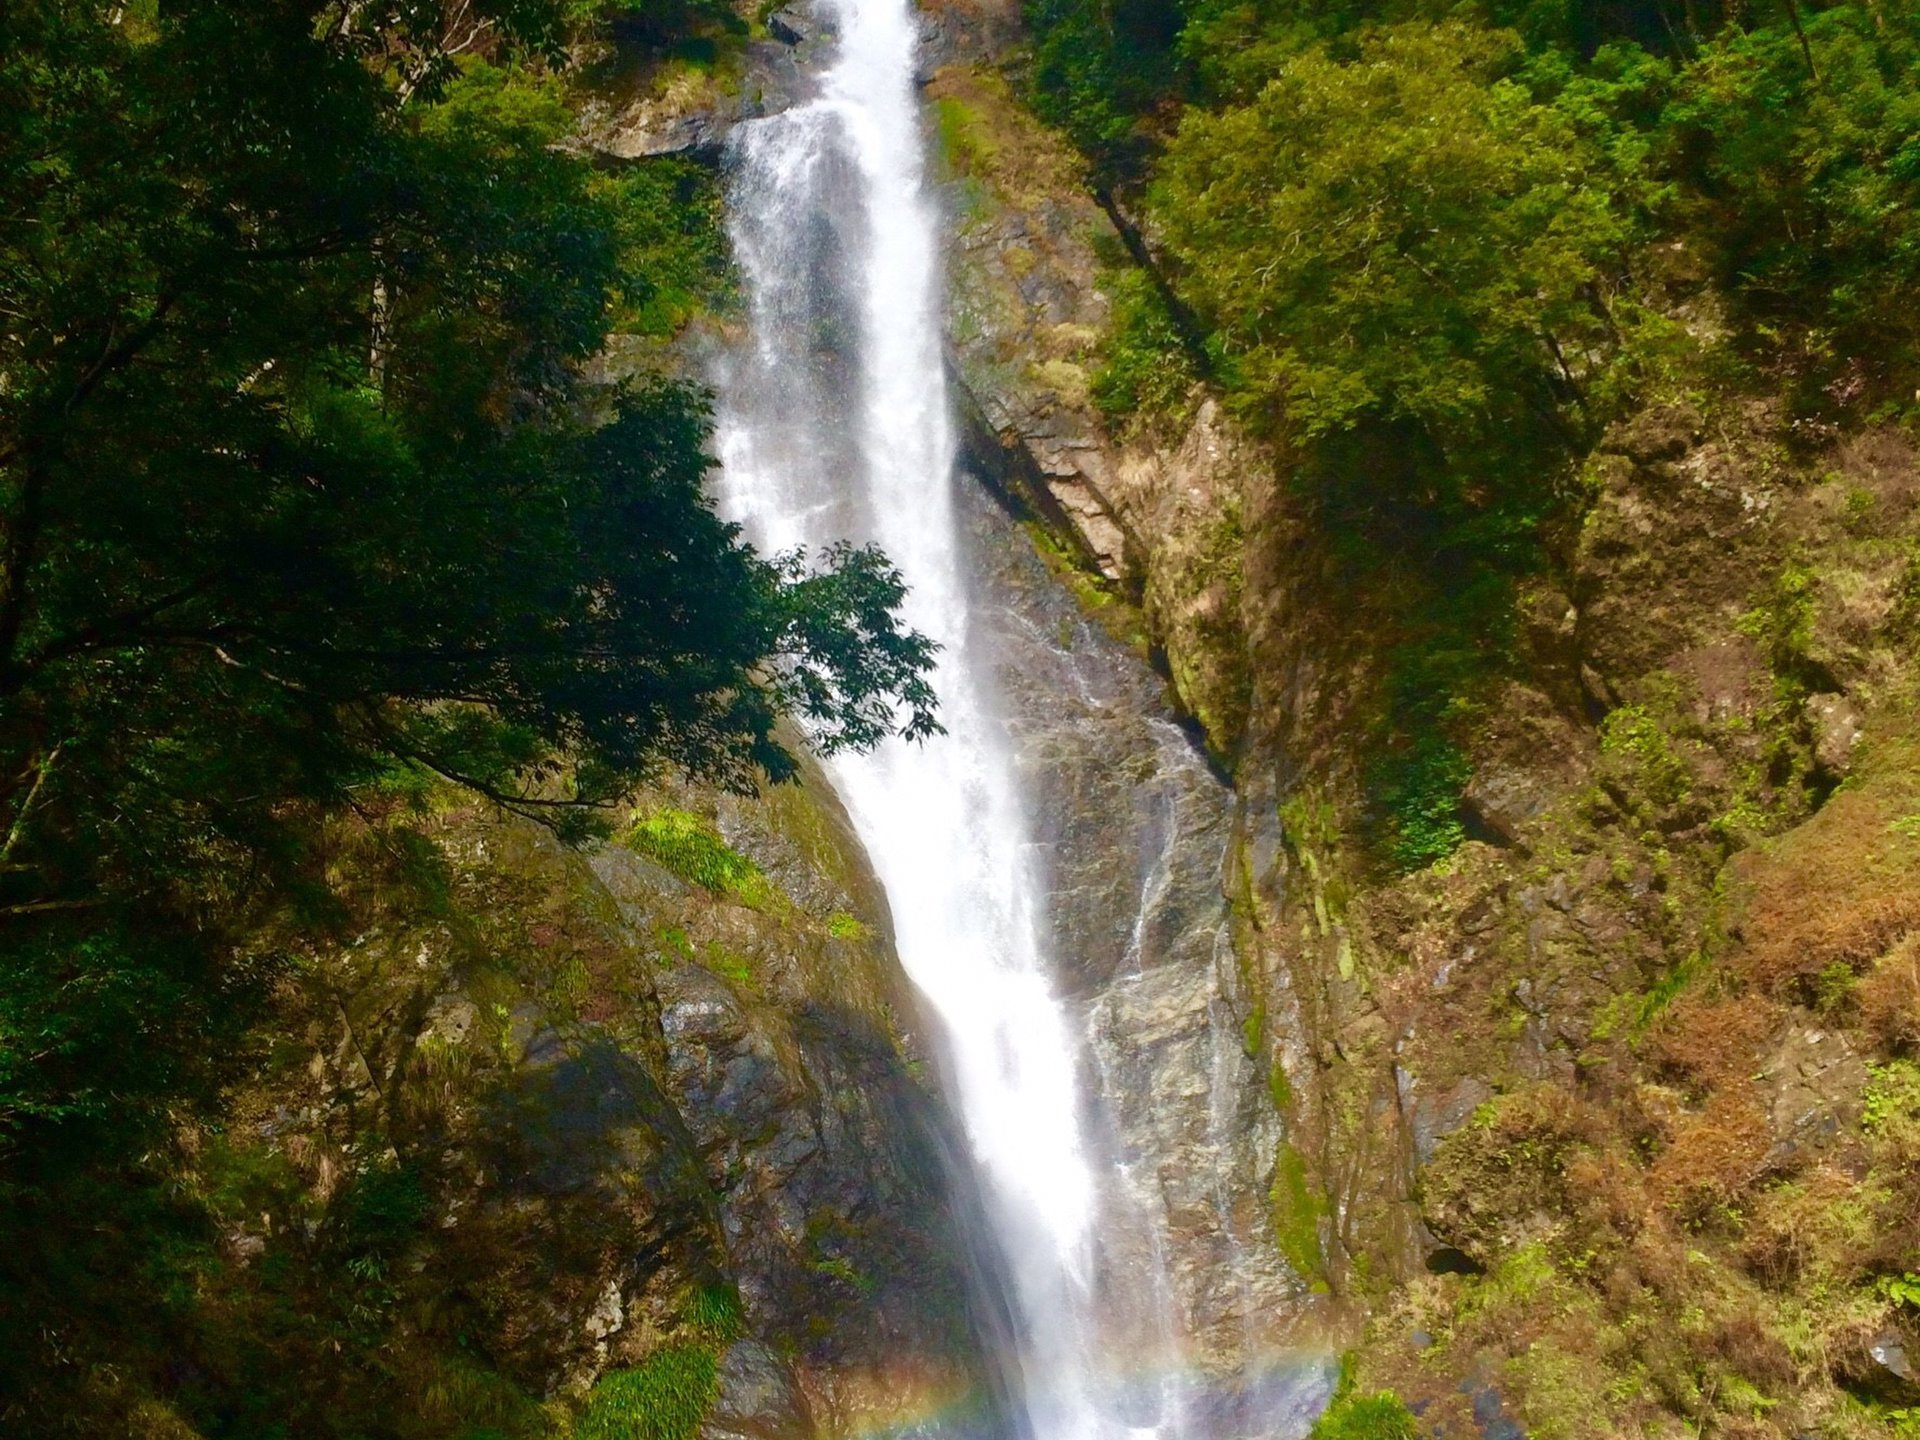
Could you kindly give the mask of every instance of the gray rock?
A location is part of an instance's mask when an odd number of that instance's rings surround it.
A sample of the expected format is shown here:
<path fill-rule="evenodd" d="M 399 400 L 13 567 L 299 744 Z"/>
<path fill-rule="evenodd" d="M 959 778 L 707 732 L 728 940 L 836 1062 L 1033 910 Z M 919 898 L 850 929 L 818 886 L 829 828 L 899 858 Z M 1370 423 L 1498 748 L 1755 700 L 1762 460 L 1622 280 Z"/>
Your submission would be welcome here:
<path fill-rule="evenodd" d="M 1859 1097 L 1869 1079 L 1866 1063 L 1839 1031 L 1795 1027 L 1787 1032 L 1761 1070 L 1773 1140 L 1766 1162 L 1770 1168 L 1786 1168 L 1830 1147 L 1852 1131 L 1858 1113 Z"/>
<path fill-rule="evenodd" d="M 816 1431 L 806 1401 L 790 1368 L 764 1343 L 743 1339 L 730 1346 L 719 1361 L 717 1397 L 699 1431 L 701 1440 L 810 1440 Z"/>
<path fill-rule="evenodd" d="M 1916 1371 L 1908 1356 L 1903 1340 L 1897 1332 L 1886 1329 L 1869 1342 L 1868 1351 L 1871 1358 L 1891 1375 L 1909 1384 L 1920 1383 L 1920 1373 Z"/>
<path fill-rule="evenodd" d="M 1846 696 L 1838 694 L 1819 694 L 1808 699 L 1805 709 L 1814 734 L 1815 758 L 1822 769 L 1835 776 L 1844 776 L 1851 770 L 1855 751 L 1863 734 L 1863 716 L 1858 706 Z"/>
<path fill-rule="evenodd" d="M 1681 458 L 1696 444 L 1703 431 L 1701 416 L 1690 405 L 1680 404 L 1650 407 L 1608 433 L 1603 443 L 1606 450 L 1625 455 L 1638 464 L 1648 466 Z"/>
<path fill-rule="evenodd" d="M 811 14 L 793 7 L 786 7 L 769 13 L 766 21 L 769 32 L 782 42 L 792 46 L 801 45 L 814 38 L 818 31 L 818 26 Z"/>
<path fill-rule="evenodd" d="M 1053 896 L 1050 948 L 1086 1045 L 1085 1072 L 1111 1125 L 1092 1139 L 1103 1155 L 1119 1162 L 1108 1174 L 1096 1260 L 1097 1284 L 1124 1285 L 1135 1305 L 1103 1307 L 1104 1340 L 1117 1353 L 1152 1353 L 1162 1318 L 1139 1310 L 1144 1278 L 1162 1269 L 1174 1332 L 1186 1335 L 1201 1373 L 1222 1387 L 1262 1365 L 1284 1328 L 1312 1303 L 1272 1241 L 1267 1193 L 1284 1124 L 1268 1093 L 1268 1057 L 1248 1055 L 1245 1024 L 1252 1002 L 1233 950 L 1222 872 L 1232 830 L 1232 798 L 1165 703 L 1161 681 L 1145 663 L 1092 624 L 1051 577 L 1025 537 L 978 490 L 968 494 L 971 533 L 989 588 L 1001 679 Z M 1299 1433 L 1278 1401 L 1235 1418 L 1233 1430 L 1249 1438 Z M 1275 1010 L 1267 1022 L 1284 1034 L 1288 1016 Z"/>
<path fill-rule="evenodd" d="M 1396 1078 L 1406 1076 L 1401 1088 L 1402 1104 L 1406 1113 L 1417 1160 L 1423 1166 L 1431 1161 L 1441 1141 L 1464 1125 L 1477 1109 L 1493 1097 L 1493 1089 L 1480 1077 L 1468 1076 L 1438 1094 L 1422 1094 L 1414 1077 L 1396 1066 Z"/>

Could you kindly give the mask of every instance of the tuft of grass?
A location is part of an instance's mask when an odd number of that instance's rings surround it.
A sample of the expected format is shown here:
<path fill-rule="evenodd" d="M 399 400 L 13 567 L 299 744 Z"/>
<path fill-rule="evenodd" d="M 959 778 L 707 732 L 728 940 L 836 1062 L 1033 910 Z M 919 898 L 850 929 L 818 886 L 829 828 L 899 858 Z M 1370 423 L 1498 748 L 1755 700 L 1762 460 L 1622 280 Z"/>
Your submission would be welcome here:
<path fill-rule="evenodd" d="M 744 1311 L 738 1290 L 730 1284 L 717 1283 L 697 1287 L 687 1299 L 681 1310 L 681 1320 L 687 1327 L 709 1341 L 724 1344 L 739 1338 L 744 1331 Z"/>
<path fill-rule="evenodd" d="M 717 1361 L 710 1344 L 679 1344 L 658 1349 L 639 1366 L 610 1371 L 595 1384 L 574 1427 L 572 1440 L 693 1440 L 717 1395 Z"/>
<path fill-rule="evenodd" d="M 773 898 L 773 889 L 755 862 L 731 848 L 705 820 L 687 811 L 665 807 L 636 814 L 623 842 L 630 848 L 647 857 L 684 880 L 759 909 Z"/>
<path fill-rule="evenodd" d="M 849 941 L 861 941 L 869 938 L 872 932 L 870 928 L 854 916 L 846 912 L 837 912 L 831 913 L 826 922 L 827 932 L 834 938 Z"/>
<path fill-rule="evenodd" d="M 1396 1394 L 1388 1389 L 1361 1394 L 1356 1385 L 1353 1358 L 1351 1354 L 1342 1359 L 1340 1378 L 1332 1402 L 1315 1423 L 1310 1433 L 1310 1440 L 1415 1440 L 1419 1433 L 1415 1418 Z"/>

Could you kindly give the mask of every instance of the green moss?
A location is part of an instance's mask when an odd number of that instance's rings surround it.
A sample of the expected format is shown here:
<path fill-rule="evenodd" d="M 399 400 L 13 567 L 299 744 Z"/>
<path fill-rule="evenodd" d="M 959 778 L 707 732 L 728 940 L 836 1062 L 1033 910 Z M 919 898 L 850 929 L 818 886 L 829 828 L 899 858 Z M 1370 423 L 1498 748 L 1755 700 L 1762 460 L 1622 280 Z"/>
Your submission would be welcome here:
<path fill-rule="evenodd" d="M 735 299 L 734 273 L 724 225 L 724 203 L 720 183 L 710 168 L 680 157 L 661 155 L 600 175 L 595 185 L 618 215 L 622 282 L 612 310 L 616 332 L 661 339 L 675 335 L 699 315 L 725 312 Z M 689 65 L 681 77 L 680 89 L 690 105 L 700 93 L 721 94 L 737 83 L 737 74 L 715 79 L 713 66 Z"/>
<path fill-rule="evenodd" d="M 1271 1065 L 1269 1073 L 1269 1095 L 1275 1111 L 1283 1117 L 1290 1116 L 1295 1099 L 1291 1081 L 1284 1066 L 1277 1057 Z"/>
<path fill-rule="evenodd" d="M 1337 816 L 1330 802 L 1321 796 L 1298 791 L 1280 804 L 1279 813 L 1287 845 L 1306 877 L 1316 928 L 1322 937 L 1338 934 L 1337 969 L 1342 980 L 1351 980 L 1355 973 L 1352 943 L 1343 925 L 1352 896 L 1351 885 L 1333 862 L 1339 839 Z"/>
<path fill-rule="evenodd" d="M 827 918 L 826 925 L 829 935 L 838 939 L 850 941 L 862 941 L 870 938 L 872 932 L 870 928 L 851 914 L 844 912 L 834 912 Z"/>
<path fill-rule="evenodd" d="M 1414 1418 L 1396 1394 L 1384 1390 L 1367 1395 L 1355 1395 L 1336 1402 L 1317 1421 L 1311 1433 L 1313 1440 L 1415 1440 L 1418 1434 Z"/>
<path fill-rule="evenodd" d="M 1814 570 L 1797 559 L 1783 567 L 1754 608 L 1742 615 L 1737 627 L 1764 648 L 1778 683 L 1786 693 L 1797 694 L 1818 686 L 1820 677 L 1812 673 L 1811 654 L 1818 581 Z"/>
<path fill-rule="evenodd" d="M 1650 710 L 1637 704 L 1617 708 L 1607 715 L 1600 728 L 1600 748 L 1603 755 L 1615 758 L 1634 789 L 1656 808 L 1663 809 L 1685 800 L 1691 786 L 1691 774 L 1683 759 L 1675 751 L 1664 728 Z"/>
<path fill-rule="evenodd" d="M 1340 1378 L 1331 1404 L 1315 1423 L 1310 1433 L 1311 1440 L 1415 1440 L 1419 1433 L 1415 1418 L 1396 1394 L 1387 1389 L 1363 1394 L 1357 1389 L 1353 1354 L 1342 1358 Z"/>
<path fill-rule="evenodd" d="M 1306 1160 L 1294 1146 L 1283 1141 L 1276 1156 L 1274 1174 L 1269 1194 L 1270 1207 L 1276 1242 L 1288 1264 L 1304 1279 L 1310 1281 L 1316 1293 L 1326 1291 L 1319 1225 L 1327 1207 L 1313 1187 Z"/>
<path fill-rule="evenodd" d="M 1030 519 L 1022 524 L 1036 551 L 1054 576 L 1069 588 L 1082 610 L 1114 639 L 1145 658 L 1151 646 L 1139 610 L 1123 598 L 1113 583 L 1091 569 L 1082 557 L 1072 551 L 1044 523 Z"/>
<path fill-rule="evenodd" d="M 700 962 L 710 972 L 730 982 L 737 987 L 756 992 L 758 985 L 758 970 L 750 958 L 715 941 L 709 942 Z"/>
<path fill-rule="evenodd" d="M 936 130 L 942 155 L 954 173 L 965 175 L 978 167 L 991 164 L 999 152 L 980 116 L 965 100 L 949 95 L 936 99 L 933 106 Z"/>
<path fill-rule="evenodd" d="M 717 1364 L 713 1348 L 707 1344 L 679 1344 L 658 1350 L 639 1366 L 609 1371 L 593 1388 L 573 1429 L 572 1440 L 693 1440 L 717 1395 Z"/>
<path fill-rule="evenodd" d="M 690 812 L 665 807 L 637 814 L 622 841 L 630 848 L 648 857 L 682 879 L 757 908 L 773 900 L 775 892 L 756 864 L 730 847 L 706 821 Z"/>
<path fill-rule="evenodd" d="M 1537 1241 L 1519 1247 L 1500 1259 L 1486 1275 L 1473 1278 L 1461 1307 L 1463 1314 L 1483 1314 L 1525 1306 L 1559 1283 L 1559 1277 L 1546 1247 Z"/>
<path fill-rule="evenodd" d="M 823 1255 L 809 1262 L 809 1268 L 816 1273 L 830 1277 L 846 1285 L 863 1296 L 873 1293 L 875 1283 L 842 1255 Z"/>
<path fill-rule="evenodd" d="M 1242 1024 L 1242 1035 L 1244 1048 L 1249 1057 L 1256 1057 L 1264 1042 L 1267 1008 L 1264 994 L 1257 994 Z"/>

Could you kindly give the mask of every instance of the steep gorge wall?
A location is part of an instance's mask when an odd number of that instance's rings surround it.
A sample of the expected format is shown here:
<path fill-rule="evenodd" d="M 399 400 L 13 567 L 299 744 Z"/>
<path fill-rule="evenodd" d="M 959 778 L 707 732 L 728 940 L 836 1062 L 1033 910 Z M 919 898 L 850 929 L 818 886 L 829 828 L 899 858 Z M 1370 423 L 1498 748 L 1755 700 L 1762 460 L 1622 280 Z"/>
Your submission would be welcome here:
<path fill-rule="evenodd" d="M 1395 625 L 1283 480 L 1285 460 L 1247 441 L 1202 390 L 1174 425 L 1116 434 L 1091 399 L 1113 320 L 1104 287 L 1132 258 L 1068 147 L 1025 112 L 991 50 L 949 46 L 928 83 L 951 170 L 954 365 L 968 399 L 974 459 L 1043 530 L 1090 612 L 1155 656 L 1176 702 L 1233 772 L 1234 814 L 1220 882 L 1234 909 L 1239 981 L 1217 992 L 1247 1037 L 1238 1124 L 1260 1132 L 1269 1243 L 1330 1300 L 1325 1313 L 1358 1349 L 1362 1382 L 1393 1384 L 1433 1433 L 1606 1435 L 1712 1424 L 1738 1434 L 1872 1434 L 1916 1399 L 1915 1327 L 1897 1275 L 1913 1272 L 1915 945 L 1915 544 L 1920 541 L 1920 479 L 1911 442 L 1891 430 L 1806 434 L 1763 390 L 1656 396 L 1608 435 L 1584 470 L 1584 510 L 1556 568 L 1522 588 L 1512 669 L 1468 741 L 1467 844 L 1442 864 L 1399 876 L 1367 853 L 1362 772 Z"/>

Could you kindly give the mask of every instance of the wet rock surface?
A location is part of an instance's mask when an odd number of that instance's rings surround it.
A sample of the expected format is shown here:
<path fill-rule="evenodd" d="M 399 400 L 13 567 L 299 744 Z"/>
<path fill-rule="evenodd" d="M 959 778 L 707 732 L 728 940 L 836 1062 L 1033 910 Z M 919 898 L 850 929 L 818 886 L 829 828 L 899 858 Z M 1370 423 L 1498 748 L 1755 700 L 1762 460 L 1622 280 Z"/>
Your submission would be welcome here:
<path fill-rule="evenodd" d="M 1248 996 L 1238 968 L 1223 877 L 1233 817 L 1232 797 L 1165 699 L 1165 683 L 1144 661 L 1090 620 L 1048 570 L 1025 534 L 978 488 L 962 496 L 987 590 L 1002 688 L 1044 850 L 1051 902 L 1050 952 L 1084 1040 L 1084 1078 L 1111 1122 L 1095 1141 L 1114 1167 L 1106 1196 L 1101 1263 L 1139 1275 L 1164 1270 L 1175 1337 L 1205 1376 L 1247 1384 L 1299 1335 L 1308 1283 L 1290 1269 L 1270 1239 L 1266 1196 L 1283 1127 L 1246 1045 Z M 1287 1406 L 1275 1403 L 1247 1434 L 1290 1434 Z M 1150 1347 L 1164 1338 L 1140 1333 L 1131 1343 Z"/>

